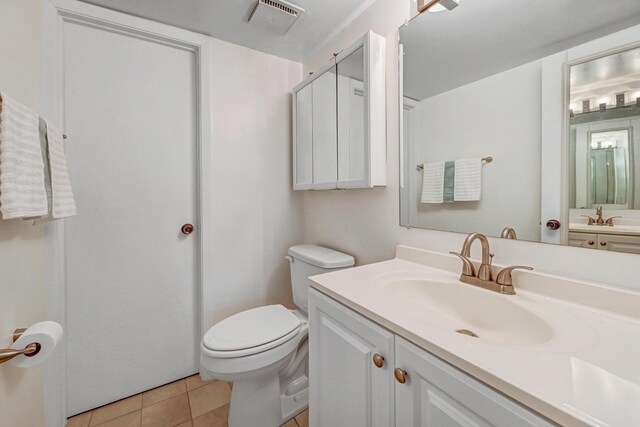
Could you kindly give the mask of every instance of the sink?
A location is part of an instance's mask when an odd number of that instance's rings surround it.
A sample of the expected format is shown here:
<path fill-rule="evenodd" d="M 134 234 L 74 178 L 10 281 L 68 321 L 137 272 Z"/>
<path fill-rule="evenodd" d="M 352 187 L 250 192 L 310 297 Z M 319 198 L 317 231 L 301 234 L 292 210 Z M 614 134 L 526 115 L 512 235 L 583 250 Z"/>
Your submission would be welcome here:
<path fill-rule="evenodd" d="M 452 334 L 457 331 L 469 336 L 469 339 L 477 339 L 495 344 L 519 346 L 542 344 L 552 339 L 553 333 L 551 326 L 540 317 L 514 302 L 518 295 L 512 296 L 503 295 L 452 281 L 435 281 L 419 279 L 407 279 L 387 282 L 383 288 L 387 300 L 403 308 L 406 313 L 412 310 L 419 313 L 429 310 L 434 310 L 451 318 L 459 323 L 459 328 L 452 329 Z M 475 336 L 467 332 L 472 332 Z"/>

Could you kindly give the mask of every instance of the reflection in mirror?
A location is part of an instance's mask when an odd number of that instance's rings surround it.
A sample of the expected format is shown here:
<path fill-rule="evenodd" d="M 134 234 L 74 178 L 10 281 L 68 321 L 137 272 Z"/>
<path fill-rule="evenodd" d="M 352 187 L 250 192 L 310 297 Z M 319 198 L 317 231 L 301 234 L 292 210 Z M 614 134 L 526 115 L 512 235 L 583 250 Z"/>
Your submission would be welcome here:
<path fill-rule="evenodd" d="M 454 10 L 420 14 L 400 29 L 401 69 L 401 136 L 400 225 L 463 233 L 480 232 L 488 236 L 552 243 L 577 244 L 573 224 L 582 222 L 586 228 L 590 220 L 580 215 L 589 215 L 598 223 L 596 208 L 602 206 L 605 213 L 602 222 L 626 208 L 627 216 L 640 204 L 640 187 L 635 180 L 640 176 L 637 140 L 640 130 L 635 122 L 636 98 L 640 98 L 640 80 L 622 82 L 614 70 L 626 70 L 627 77 L 640 72 L 640 56 L 628 51 L 625 57 L 604 58 L 605 68 L 586 63 L 571 67 L 571 102 L 574 109 L 570 121 L 563 99 L 563 76 L 567 59 L 586 57 L 580 51 L 588 41 L 602 51 L 621 48 L 612 38 L 602 37 L 640 23 L 640 3 L 635 0 L 620 0 L 614 9 L 594 0 L 570 0 L 546 3 L 544 8 L 532 8 L 529 3 L 509 0 L 486 0 L 481 2 L 462 2 Z M 585 241 L 593 241 L 593 247 L 618 250 L 622 244 L 600 241 L 592 236 Z M 572 161 L 562 164 L 564 145 L 571 145 Z M 601 87 L 599 81 L 604 79 L 606 85 L 626 84 L 626 88 Z M 640 27 L 633 27 L 634 41 L 640 42 Z M 577 10 L 580 14 L 580 25 L 565 25 L 575 20 Z M 493 157 L 492 163 L 481 161 L 486 157 Z M 562 126 L 570 122 L 571 132 Z M 636 248 L 640 253 L 640 232 Z M 540 22 L 545 22 L 544 31 L 540 31 Z M 619 105 L 624 91 L 624 105 Z"/>
<path fill-rule="evenodd" d="M 588 181 L 590 200 L 590 207 L 601 205 L 612 205 L 619 209 L 628 209 L 629 192 L 632 188 L 628 180 L 629 172 L 629 129 L 616 130 L 593 132 L 589 134 L 588 150 L 590 151 L 589 160 L 590 172 Z"/>
<path fill-rule="evenodd" d="M 640 157 L 640 61 L 640 49 L 630 49 L 572 66 L 570 70 L 570 122 L 569 143 L 570 175 L 569 188 L 570 210 L 570 244 L 596 248 L 640 253 Z M 624 245 L 611 243 L 611 236 L 639 239 L 639 245 Z"/>
<path fill-rule="evenodd" d="M 312 131 L 313 139 L 312 147 L 313 181 L 315 185 L 325 186 L 334 186 L 337 179 L 336 174 L 337 155 L 336 126 L 336 71 L 335 65 L 312 82 Z"/>
<path fill-rule="evenodd" d="M 364 82 L 364 47 L 360 47 L 337 64 L 338 82 L 338 181 L 356 181 L 363 180 L 365 176 L 365 156 L 366 120 Z"/>

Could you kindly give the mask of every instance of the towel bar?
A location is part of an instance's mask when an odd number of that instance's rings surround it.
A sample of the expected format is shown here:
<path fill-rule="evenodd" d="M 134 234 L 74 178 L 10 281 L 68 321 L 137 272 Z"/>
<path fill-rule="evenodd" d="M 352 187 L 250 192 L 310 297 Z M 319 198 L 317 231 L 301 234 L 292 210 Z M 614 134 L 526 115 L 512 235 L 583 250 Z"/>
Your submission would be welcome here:
<path fill-rule="evenodd" d="M 482 162 L 487 163 L 487 164 L 492 162 L 493 161 L 493 157 L 489 156 L 481 158 Z M 416 168 L 418 170 L 423 170 L 424 168 L 424 164 L 418 164 Z"/>

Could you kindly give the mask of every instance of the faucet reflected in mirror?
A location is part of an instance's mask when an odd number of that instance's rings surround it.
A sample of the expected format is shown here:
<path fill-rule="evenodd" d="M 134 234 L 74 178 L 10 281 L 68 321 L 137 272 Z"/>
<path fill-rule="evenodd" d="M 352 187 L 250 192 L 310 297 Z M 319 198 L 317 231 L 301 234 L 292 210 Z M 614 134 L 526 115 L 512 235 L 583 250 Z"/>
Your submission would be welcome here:
<path fill-rule="evenodd" d="M 599 206 L 596 210 L 597 219 L 587 215 L 582 215 L 580 216 L 588 218 L 587 225 L 604 226 L 614 226 L 613 219 L 617 218 L 621 218 L 621 216 L 614 216 L 609 218 L 605 220 L 603 218 L 603 207 Z"/>
<path fill-rule="evenodd" d="M 501 234 L 501 238 L 517 240 L 517 235 L 515 229 L 511 227 L 505 227 L 502 232 Z"/>
<path fill-rule="evenodd" d="M 501 270 L 494 280 L 492 270 L 492 261 L 494 254 L 491 253 L 489 242 L 486 236 L 480 233 L 475 232 L 468 235 L 465 240 L 460 253 L 454 252 L 449 253 L 459 257 L 462 261 L 462 272 L 460 278 L 461 282 L 489 290 L 507 295 L 515 295 L 515 291 L 511 274 L 513 270 L 520 269 L 533 270 L 533 268 L 528 266 L 513 266 L 507 267 Z M 476 272 L 476 268 L 470 259 L 471 253 L 471 247 L 476 240 L 480 241 L 482 252 L 482 256 L 481 263 Z"/>

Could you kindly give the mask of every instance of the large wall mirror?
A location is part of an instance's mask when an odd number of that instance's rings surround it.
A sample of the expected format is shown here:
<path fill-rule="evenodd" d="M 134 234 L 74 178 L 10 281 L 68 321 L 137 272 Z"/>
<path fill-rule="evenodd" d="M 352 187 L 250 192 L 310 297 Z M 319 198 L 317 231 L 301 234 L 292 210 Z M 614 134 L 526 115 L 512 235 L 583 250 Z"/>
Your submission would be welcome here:
<path fill-rule="evenodd" d="M 536 4 L 506 0 L 485 0 L 481 2 L 462 0 L 456 9 L 422 13 L 400 28 L 401 112 L 401 226 L 467 233 L 478 231 L 490 236 L 541 242 L 568 244 L 596 249 L 640 253 L 640 3 L 636 0 L 617 0 L 614 5 L 597 0 L 546 1 Z"/>

